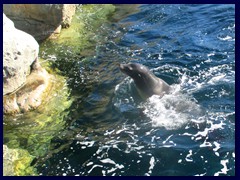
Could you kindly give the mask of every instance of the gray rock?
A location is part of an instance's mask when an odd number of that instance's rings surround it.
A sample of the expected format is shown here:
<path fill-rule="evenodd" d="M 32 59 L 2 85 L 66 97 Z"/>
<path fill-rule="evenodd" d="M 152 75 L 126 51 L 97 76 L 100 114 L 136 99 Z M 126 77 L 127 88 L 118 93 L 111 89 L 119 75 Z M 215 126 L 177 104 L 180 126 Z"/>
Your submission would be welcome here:
<path fill-rule="evenodd" d="M 13 22 L 9 19 L 3 13 L 3 82 L 4 80 L 3 89 L 3 96 L 14 91 L 23 85 L 26 80 L 26 78 L 30 73 L 32 63 L 37 59 L 39 50 L 39 46 L 36 40 L 30 35 L 22 31 L 15 28 Z"/>
<path fill-rule="evenodd" d="M 14 23 L 16 28 L 20 29 L 30 34 L 38 41 L 43 40 L 53 35 L 60 33 L 62 27 L 69 27 L 72 19 L 72 17 L 75 13 L 76 5 L 74 4 L 4 4 L 3 7 L 4 12 Z"/>
<path fill-rule="evenodd" d="M 37 108 L 37 107 L 41 105 L 42 101 L 46 98 L 46 96 L 49 92 L 50 88 L 48 88 L 50 83 L 49 82 L 50 76 L 45 69 L 41 67 L 39 63 L 39 65 L 32 65 L 35 66 L 40 66 L 32 70 L 30 75 L 28 76 L 27 77 L 26 81 L 23 86 L 22 86 L 13 93 L 3 96 L 3 110 L 4 114 L 13 114 L 22 112 L 26 112 Z M 34 64 L 38 64 L 37 60 Z"/>
<path fill-rule="evenodd" d="M 49 80 L 50 76 L 45 69 L 41 67 L 40 63 L 38 61 L 38 56 L 39 46 L 36 40 L 30 35 L 26 33 L 15 28 L 13 22 L 9 19 L 3 14 L 3 54 L 3 81 L 3 110 L 4 114 L 12 114 L 21 112 L 25 112 L 30 110 L 35 109 L 41 104 L 49 84 Z"/>

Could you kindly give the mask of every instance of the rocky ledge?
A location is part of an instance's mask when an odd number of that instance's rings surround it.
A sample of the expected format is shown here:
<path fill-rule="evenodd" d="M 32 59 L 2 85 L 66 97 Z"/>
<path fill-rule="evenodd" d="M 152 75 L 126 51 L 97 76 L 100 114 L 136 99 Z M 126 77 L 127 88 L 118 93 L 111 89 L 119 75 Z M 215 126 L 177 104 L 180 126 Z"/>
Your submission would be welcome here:
<path fill-rule="evenodd" d="M 42 68 L 38 61 L 39 46 L 36 40 L 30 35 L 22 31 L 15 28 L 14 23 L 3 14 L 3 66 L 3 82 L 4 80 L 3 89 L 3 102 L 4 114 L 10 114 L 28 111 L 29 109 L 34 109 L 40 105 L 42 100 L 41 96 L 48 86 L 49 75 L 46 70 Z"/>
<path fill-rule="evenodd" d="M 75 14 L 76 6 L 75 4 L 3 4 L 3 10 L 6 15 L 14 22 L 16 28 L 17 28 L 32 35 L 37 41 L 41 41 L 45 39 L 50 37 L 54 37 L 59 34 L 62 28 L 69 28 L 73 15 Z"/>

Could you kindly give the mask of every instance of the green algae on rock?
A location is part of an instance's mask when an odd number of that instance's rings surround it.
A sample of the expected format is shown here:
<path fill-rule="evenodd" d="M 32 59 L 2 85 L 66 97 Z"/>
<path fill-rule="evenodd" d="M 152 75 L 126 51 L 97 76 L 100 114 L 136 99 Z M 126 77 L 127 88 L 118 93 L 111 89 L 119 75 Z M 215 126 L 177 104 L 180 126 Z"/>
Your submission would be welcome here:
<path fill-rule="evenodd" d="M 98 29 L 103 23 L 107 22 L 108 15 L 114 12 L 116 6 L 110 5 L 84 5 L 78 7 L 77 13 L 73 18 L 72 25 L 67 29 L 63 30 L 57 39 L 48 40 L 40 44 L 40 52 L 45 60 L 41 60 L 41 66 L 45 68 L 51 76 L 49 81 L 50 84 L 44 95 L 43 102 L 37 109 L 23 114 L 9 115 L 4 115 L 4 144 L 8 146 L 8 148 L 21 149 L 28 151 L 31 157 L 35 157 L 37 160 L 48 156 L 50 152 L 54 152 L 54 144 L 51 142 L 54 138 L 59 136 L 68 127 L 67 120 L 69 112 L 69 108 L 72 104 L 75 98 L 70 96 L 70 91 L 67 84 L 66 78 L 59 75 L 66 75 L 70 79 L 67 74 L 63 72 L 62 68 L 66 69 L 72 65 L 77 65 L 71 62 L 77 59 L 79 61 L 83 62 L 81 58 L 79 58 L 79 53 L 81 56 L 90 55 L 94 52 L 96 44 L 98 43 L 97 34 Z M 18 169 L 14 169 L 20 172 L 14 172 L 15 175 L 36 175 L 27 168 L 25 168 L 20 164 Z M 84 61 L 85 64 L 90 62 Z M 63 59 L 65 63 L 62 64 Z M 69 72 L 72 69 L 68 69 Z"/>
<path fill-rule="evenodd" d="M 50 83 L 49 82 L 49 78 L 52 76 L 48 74 L 46 70 L 39 65 L 36 69 L 32 70 L 30 74 L 27 77 L 25 83 L 9 95 L 5 95 L 3 98 L 3 104 L 4 114 L 11 114 L 23 112 L 26 112 L 37 108 L 42 102 L 44 95 L 49 88 L 48 87 Z M 39 64 L 37 61 L 35 64 Z"/>
<path fill-rule="evenodd" d="M 19 152 L 24 156 L 14 162 L 13 166 L 13 170 L 14 175 L 36 175 L 33 168 L 30 164 L 34 157 L 38 158 L 46 155 L 51 148 L 51 139 L 60 133 L 65 127 L 66 121 L 65 117 L 66 117 L 68 113 L 67 109 L 71 106 L 72 100 L 69 96 L 69 91 L 66 85 L 66 81 L 64 77 L 57 75 L 52 75 L 50 88 L 51 88 L 45 96 L 43 103 L 35 110 L 23 114 L 13 115 L 4 115 L 4 143 L 9 147 L 7 148 L 15 149 Z"/>
<path fill-rule="evenodd" d="M 91 48 L 94 48 L 96 44 L 96 33 L 95 33 L 100 26 L 104 23 L 107 22 L 108 18 L 115 10 L 115 6 L 110 4 L 97 4 L 93 5 L 87 4 L 89 5 L 80 5 L 77 7 L 75 15 L 73 17 L 71 25 L 68 29 L 62 29 L 62 30 L 59 36 L 54 39 L 52 39 L 45 41 L 42 45 L 41 43 L 40 51 L 43 50 L 52 54 L 57 54 L 56 49 L 51 49 L 53 48 L 48 49 L 45 47 L 51 47 L 60 46 L 64 47 L 60 49 L 62 49 L 80 53 L 88 54 Z M 86 53 L 82 52 L 83 50 L 87 51 Z"/>
<path fill-rule="evenodd" d="M 69 97 L 69 91 L 66 86 L 64 77 L 59 76 L 56 78 L 57 75 L 53 75 L 56 77 L 51 79 L 52 83 L 51 90 L 47 91 L 51 93 L 45 95 L 45 98 L 43 102 L 36 110 L 26 113 L 13 116 L 4 116 L 4 144 L 6 144 L 11 148 L 20 148 L 27 149 L 31 155 L 38 156 L 43 156 L 48 150 L 51 139 L 63 129 L 65 124 L 65 119 L 64 119 L 68 112 L 64 110 L 69 108 L 72 101 Z"/>
<path fill-rule="evenodd" d="M 3 145 L 3 176 L 14 176 L 33 175 L 37 175 L 36 169 L 35 168 L 31 166 L 31 163 L 34 158 L 34 156 L 30 155 L 27 150 L 19 149 L 11 149 L 9 148 L 5 145 Z"/>

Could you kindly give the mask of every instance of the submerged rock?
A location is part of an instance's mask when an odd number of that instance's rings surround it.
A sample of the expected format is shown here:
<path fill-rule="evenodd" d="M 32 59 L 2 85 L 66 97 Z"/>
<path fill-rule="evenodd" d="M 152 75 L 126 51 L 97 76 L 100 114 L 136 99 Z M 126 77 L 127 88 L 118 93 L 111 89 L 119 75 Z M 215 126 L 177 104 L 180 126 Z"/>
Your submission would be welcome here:
<path fill-rule="evenodd" d="M 4 160 L 6 165 L 4 165 L 6 174 L 4 175 L 13 175 L 13 174 L 9 172 L 14 172 L 14 175 L 34 175 L 37 174 L 31 170 L 32 167 L 28 166 L 30 163 L 34 165 L 35 164 L 32 159 L 37 160 L 40 158 L 45 156 L 50 150 L 56 148 L 51 146 L 51 141 L 53 137 L 58 136 L 61 131 L 65 128 L 66 123 L 66 117 L 68 117 L 68 113 L 67 109 L 71 106 L 72 100 L 69 96 L 69 90 L 67 87 L 66 81 L 64 77 L 53 74 L 49 79 L 48 93 L 45 94 L 44 99 L 42 103 L 36 110 L 21 114 L 11 115 L 4 115 L 3 139 L 4 143 L 8 148 L 16 150 L 25 150 L 23 152 L 28 152 L 31 159 L 22 159 L 16 167 L 12 159 L 8 160 Z M 6 155 L 4 159 L 10 159 Z M 5 152 L 9 152 L 4 150 Z"/>
<path fill-rule="evenodd" d="M 43 100 L 41 104 L 36 110 L 25 113 L 20 114 L 8 115 L 4 115 L 4 125 L 3 129 L 4 133 L 4 144 L 8 145 L 9 148 L 22 148 L 27 150 L 31 155 L 38 156 L 43 156 L 49 148 L 50 140 L 63 129 L 66 122 L 64 118 L 66 117 L 69 112 L 67 109 L 71 106 L 72 100 L 69 96 L 69 90 L 67 87 L 66 81 L 64 77 L 52 74 L 49 79 L 49 84 L 48 89 L 44 95 Z"/>
<path fill-rule="evenodd" d="M 40 41 L 45 39 L 53 35 L 60 33 L 62 27 L 66 28 L 69 27 L 72 19 L 72 17 L 75 13 L 76 5 L 74 4 L 4 4 L 3 9 L 4 13 L 15 23 L 16 28 L 20 29 L 32 35 L 36 40 Z"/>
<path fill-rule="evenodd" d="M 3 176 L 13 176 L 32 175 L 36 175 L 36 171 L 32 166 L 31 168 L 31 163 L 34 158 L 34 156 L 31 156 L 28 152 L 28 151 L 21 149 L 11 149 L 6 146 L 8 145 L 3 145 Z"/>

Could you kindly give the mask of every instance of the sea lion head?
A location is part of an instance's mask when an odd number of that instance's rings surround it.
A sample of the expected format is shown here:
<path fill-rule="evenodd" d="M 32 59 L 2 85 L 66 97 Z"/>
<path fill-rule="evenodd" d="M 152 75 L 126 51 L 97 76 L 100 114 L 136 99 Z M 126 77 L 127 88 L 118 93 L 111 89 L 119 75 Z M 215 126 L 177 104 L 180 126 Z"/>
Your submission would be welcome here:
<path fill-rule="evenodd" d="M 141 78 L 145 75 L 147 74 L 145 73 L 149 73 L 149 69 L 148 69 L 143 65 L 136 63 L 129 63 L 127 64 L 120 64 L 120 66 L 119 66 L 121 71 L 125 74 L 129 76 L 135 80 Z"/>
<path fill-rule="evenodd" d="M 140 95 L 144 98 L 146 98 L 152 96 L 153 94 L 162 96 L 167 93 L 168 93 L 170 88 L 168 84 L 166 82 L 159 78 L 154 75 L 148 68 L 143 65 L 136 63 L 130 63 L 126 64 L 120 64 L 119 67 L 122 72 L 127 75 L 131 77 L 134 81 L 136 85 Z"/>

